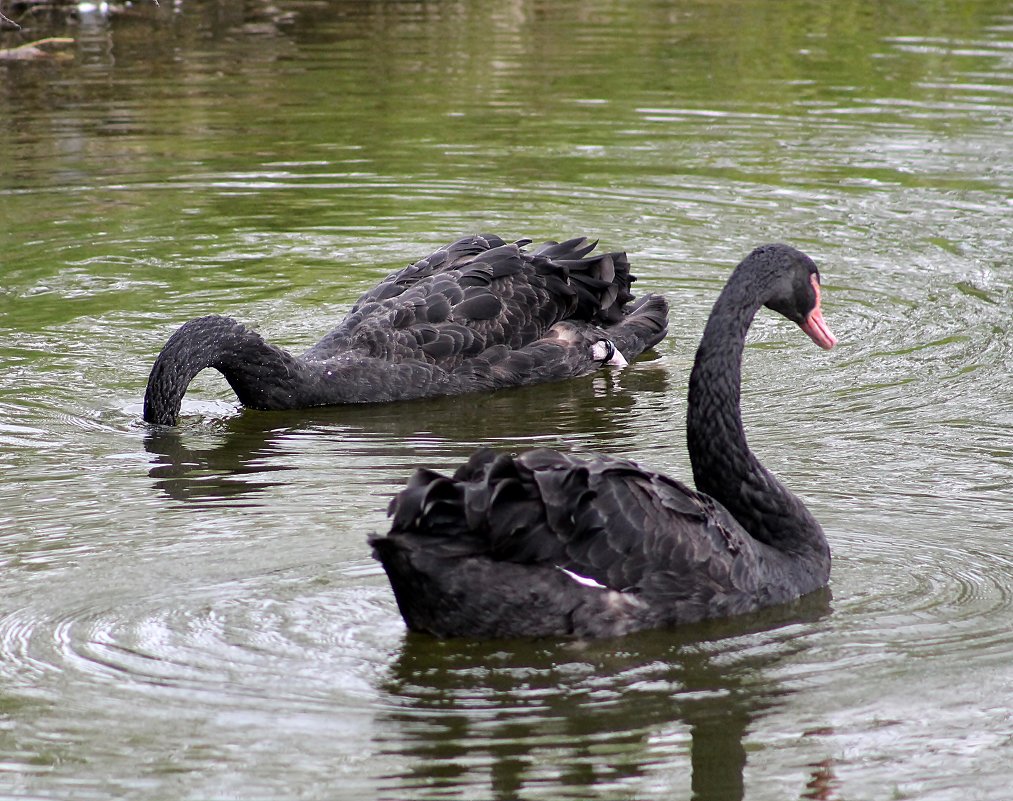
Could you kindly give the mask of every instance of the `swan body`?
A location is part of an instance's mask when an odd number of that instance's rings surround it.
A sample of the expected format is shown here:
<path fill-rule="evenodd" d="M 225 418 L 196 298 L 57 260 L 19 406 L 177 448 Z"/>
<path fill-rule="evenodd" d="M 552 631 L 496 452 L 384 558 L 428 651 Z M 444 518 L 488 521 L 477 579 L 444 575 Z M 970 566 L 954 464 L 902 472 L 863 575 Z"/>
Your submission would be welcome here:
<path fill-rule="evenodd" d="M 420 468 L 390 504 L 391 532 L 371 538 L 374 556 L 383 564 L 407 627 L 443 637 L 606 636 L 745 613 L 794 599 L 827 585 L 831 555 L 823 530 L 801 501 L 758 462 L 747 446 L 739 407 L 742 357 L 747 329 L 760 306 L 766 305 L 799 324 L 816 343 L 829 350 L 836 342 L 821 317 L 818 268 L 807 255 L 785 245 L 770 245 L 755 249 L 734 271 L 712 310 L 696 358 L 689 385 L 687 436 L 696 489 L 625 459 L 607 456 L 585 459 L 541 448 L 515 457 L 481 449 L 451 477 Z"/>
<path fill-rule="evenodd" d="M 461 239 L 395 273 L 361 296 L 341 323 L 300 357 L 270 344 L 234 319 L 215 315 L 189 321 L 172 335 L 152 366 L 145 395 L 143 416 L 146 422 L 175 425 L 186 388 L 200 370 L 211 367 L 221 371 L 245 407 L 276 410 L 336 404 L 383 402 L 495 389 L 579 376 L 607 364 L 622 366 L 666 336 L 668 303 L 661 296 L 647 295 L 635 302 L 629 290 L 633 277 L 624 252 L 588 256 L 596 244 L 580 238 L 524 250 L 530 239 L 507 243 L 495 236 L 483 235 Z"/>

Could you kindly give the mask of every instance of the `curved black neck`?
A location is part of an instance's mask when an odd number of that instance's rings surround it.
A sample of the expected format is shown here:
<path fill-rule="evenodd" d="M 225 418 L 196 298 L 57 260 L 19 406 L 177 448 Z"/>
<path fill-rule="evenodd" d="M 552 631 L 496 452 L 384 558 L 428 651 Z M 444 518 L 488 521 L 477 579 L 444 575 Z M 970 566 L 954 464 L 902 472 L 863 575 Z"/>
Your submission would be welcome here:
<path fill-rule="evenodd" d="M 697 353 L 689 384 L 687 419 L 688 448 L 697 489 L 719 501 L 754 539 L 787 553 L 824 555 L 829 553 L 821 527 L 802 502 L 761 464 L 748 447 L 740 412 L 741 365 L 747 331 L 756 313 L 764 302 L 763 289 L 749 271 L 739 268 L 729 281 L 713 308 Z"/>
<path fill-rule="evenodd" d="M 415 358 L 393 362 L 353 349 L 342 351 L 328 358 L 314 358 L 313 349 L 301 358 L 265 341 L 262 337 L 231 318 L 213 315 L 187 322 L 171 336 L 152 367 L 144 399 L 144 421 L 172 426 L 176 423 L 184 394 L 193 378 L 203 369 L 213 368 L 222 373 L 244 406 L 264 410 L 279 410 L 348 403 L 381 402 L 419 397 L 427 393 L 434 382 L 446 379 L 444 372 Z"/>
<path fill-rule="evenodd" d="M 317 385 L 324 372 L 324 365 L 299 359 L 286 351 L 266 342 L 257 334 L 231 318 L 210 316 L 189 321 L 172 335 L 155 361 L 150 374 L 144 400 L 144 419 L 148 422 L 170 425 L 175 424 L 186 389 L 197 373 L 206 368 L 213 368 L 222 373 L 243 405 L 259 409 L 284 409 L 307 404 L 305 387 Z"/>

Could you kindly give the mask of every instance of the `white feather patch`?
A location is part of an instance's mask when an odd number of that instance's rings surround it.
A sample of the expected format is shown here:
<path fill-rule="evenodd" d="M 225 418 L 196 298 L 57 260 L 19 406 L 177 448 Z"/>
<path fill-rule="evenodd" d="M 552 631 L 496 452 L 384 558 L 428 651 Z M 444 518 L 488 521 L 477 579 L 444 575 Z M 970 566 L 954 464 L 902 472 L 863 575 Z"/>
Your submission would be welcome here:
<path fill-rule="evenodd" d="M 602 589 L 608 589 L 606 586 L 589 577 L 581 576 L 563 567 L 557 566 L 559 570 L 581 585 L 588 587 Z"/>
<path fill-rule="evenodd" d="M 592 349 L 592 359 L 595 361 L 603 361 L 609 357 L 605 364 L 611 365 L 617 367 L 623 367 L 628 366 L 628 362 L 617 348 L 610 341 L 600 340 L 593 344 Z M 613 353 L 609 358 L 610 349 Z"/>

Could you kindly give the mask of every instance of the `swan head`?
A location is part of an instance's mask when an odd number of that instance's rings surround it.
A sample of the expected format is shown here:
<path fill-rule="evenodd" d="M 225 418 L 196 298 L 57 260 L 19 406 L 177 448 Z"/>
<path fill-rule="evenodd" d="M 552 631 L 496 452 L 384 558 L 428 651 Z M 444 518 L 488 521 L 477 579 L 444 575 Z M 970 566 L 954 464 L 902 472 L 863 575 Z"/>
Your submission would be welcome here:
<path fill-rule="evenodd" d="M 762 264 L 767 275 L 767 288 L 763 305 L 779 313 L 796 324 L 820 347 L 826 350 L 833 348 L 837 341 L 822 316 L 821 305 L 820 274 L 814 261 L 805 254 L 787 245 L 776 244 L 762 246 L 751 253 L 747 261 L 756 260 Z"/>

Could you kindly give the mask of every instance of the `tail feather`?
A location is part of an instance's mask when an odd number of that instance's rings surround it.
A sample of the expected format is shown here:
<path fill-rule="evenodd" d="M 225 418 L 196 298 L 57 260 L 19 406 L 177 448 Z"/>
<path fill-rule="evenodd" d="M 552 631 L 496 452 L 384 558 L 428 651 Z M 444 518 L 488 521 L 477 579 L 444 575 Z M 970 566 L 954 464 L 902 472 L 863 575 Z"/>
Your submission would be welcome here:
<path fill-rule="evenodd" d="M 418 469 L 405 487 L 389 504 L 388 513 L 392 519 L 390 537 L 406 550 L 417 550 L 448 557 L 474 556 L 492 553 L 499 560 L 527 563 L 550 563 L 561 555 L 563 545 L 573 534 L 573 521 L 559 510 L 578 508 L 593 492 L 588 485 L 588 474 L 586 468 L 552 470 L 550 464 L 534 466 L 506 454 L 484 449 L 478 452 L 450 478 L 423 468 Z"/>
<path fill-rule="evenodd" d="M 560 243 L 552 241 L 544 242 L 533 251 L 533 255 L 539 255 L 553 260 L 568 259 L 581 259 L 593 250 L 598 244 L 598 240 L 590 240 L 585 237 L 576 237 Z"/>
<path fill-rule="evenodd" d="M 624 632 L 632 607 L 640 605 L 636 597 L 604 591 L 605 570 L 581 565 L 574 574 L 568 551 L 574 547 L 594 558 L 597 546 L 608 551 L 600 561 L 606 566 L 615 560 L 605 535 L 606 523 L 592 501 L 591 470 L 580 461 L 549 450 L 536 450 L 517 457 L 481 450 L 451 479 L 420 469 L 391 504 L 392 526 L 387 536 L 370 536 L 373 554 L 387 572 L 400 612 L 409 628 L 441 636 L 477 636 L 481 637 L 558 635 L 584 630 L 595 635 Z M 456 491 L 450 493 L 444 485 L 453 485 Z"/>
<path fill-rule="evenodd" d="M 605 254 L 568 265 L 571 283 L 578 293 L 578 317 L 604 325 L 617 322 L 622 319 L 625 313 L 624 307 L 634 298 L 629 288 L 635 277 L 630 274 L 630 266 L 625 253 L 616 252 Z"/>
<path fill-rule="evenodd" d="M 630 361 L 645 350 L 656 345 L 666 336 L 668 329 L 668 304 L 664 297 L 652 294 L 647 294 L 638 299 L 635 303 L 625 308 L 625 316 L 615 324 L 607 328 L 609 338 L 626 359 Z"/>

